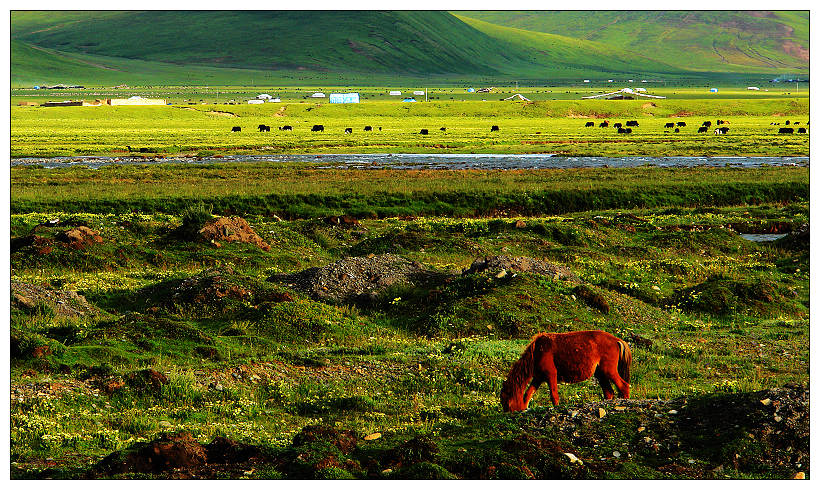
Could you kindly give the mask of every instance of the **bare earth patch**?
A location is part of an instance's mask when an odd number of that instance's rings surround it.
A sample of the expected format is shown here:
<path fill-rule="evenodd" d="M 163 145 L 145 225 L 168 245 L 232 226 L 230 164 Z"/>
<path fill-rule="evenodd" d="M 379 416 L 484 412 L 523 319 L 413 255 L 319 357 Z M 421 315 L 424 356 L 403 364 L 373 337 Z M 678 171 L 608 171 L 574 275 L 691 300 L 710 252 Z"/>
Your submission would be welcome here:
<path fill-rule="evenodd" d="M 250 226 L 247 221 L 240 217 L 221 217 L 214 220 L 208 221 L 199 231 L 200 236 L 207 241 L 212 242 L 216 247 L 221 247 L 221 242 L 236 242 L 254 244 L 264 251 L 270 251 L 270 245 L 261 238 Z"/>

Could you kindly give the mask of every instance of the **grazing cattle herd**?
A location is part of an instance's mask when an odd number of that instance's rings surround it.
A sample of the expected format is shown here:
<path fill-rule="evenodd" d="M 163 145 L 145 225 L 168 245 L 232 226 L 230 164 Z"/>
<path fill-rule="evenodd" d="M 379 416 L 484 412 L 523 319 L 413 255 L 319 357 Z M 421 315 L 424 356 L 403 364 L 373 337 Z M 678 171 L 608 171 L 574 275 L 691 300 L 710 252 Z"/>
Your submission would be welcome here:
<path fill-rule="evenodd" d="M 808 130 L 804 127 L 797 128 L 791 127 L 801 125 L 799 121 L 786 120 L 783 124 L 790 127 L 779 127 L 776 134 L 806 134 Z M 639 125 L 638 120 L 629 120 L 624 123 L 618 122 L 612 124 L 618 134 L 631 134 Z M 680 128 L 686 127 L 687 123 L 683 121 L 663 122 L 664 133 L 670 133 L 666 129 L 674 129 L 674 133 L 680 133 Z M 717 127 L 713 131 L 715 135 L 726 135 L 729 131 L 727 125 L 731 124 L 726 120 L 718 119 L 714 122 Z M 708 120 L 703 122 L 696 132 L 701 133 L 707 133 L 713 123 Z M 311 129 L 312 132 L 325 132 L 324 124 L 314 124 Z M 271 127 L 260 123 L 257 127 L 259 132 L 270 132 Z M 289 125 L 279 126 L 279 131 L 293 131 L 293 126 Z M 602 128 L 607 128 L 611 123 L 607 119 L 597 125 Z M 595 127 L 595 121 L 588 121 L 584 123 L 585 128 Z M 500 127 L 496 125 L 491 125 L 490 132 L 500 131 Z M 425 128 L 420 130 L 418 134 L 423 135 L 429 135 L 429 130 Z M 241 126 L 233 126 L 230 132 L 241 132 Z M 348 127 L 343 130 L 345 134 L 352 134 L 354 128 Z M 364 126 L 364 131 L 369 132 L 374 131 L 371 125 Z M 780 122 L 771 122 L 770 126 L 780 126 Z M 442 132 L 448 131 L 445 126 L 438 129 Z M 129 146 L 127 151 L 135 151 Z M 378 131 L 382 131 L 382 127 L 378 126 Z M 805 125 L 809 125 L 808 120 Z"/>
<path fill-rule="evenodd" d="M 618 122 L 611 124 L 618 134 L 631 134 L 633 127 L 639 127 L 638 121 L 634 120 L 629 120 L 624 123 Z M 714 122 L 717 127 L 713 130 L 715 135 L 726 135 L 729 131 L 729 127 L 725 126 L 731 124 L 726 120 L 718 119 Z M 685 121 L 679 121 L 675 122 L 663 122 L 663 129 L 670 129 L 674 128 L 674 133 L 680 133 L 680 128 L 688 126 Z M 697 133 L 707 133 L 712 125 L 712 121 L 706 120 L 697 128 Z M 778 129 L 778 134 L 792 134 L 796 132 L 793 127 L 786 128 L 782 127 Z M 599 127 L 604 128 L 609 127 L 610 122 L 607 119 L 598 124 Z M 584 128 L 595 127 L 595 121 L 588 121 L 584 123 Z M 796 121 L 785 120 L 784 125 L 799 125 L 800 123 Z M 807 133 L 806 128 L 798 128 L 796 133 L 803 134 Z M 779 126 L 780 122 L 773 122 L 769 124 L 775 126 Z M 664 131 L 664 133 L 669 133 L 669 131 Z M 804 124 L 809 125 L 808 121 Z"/>

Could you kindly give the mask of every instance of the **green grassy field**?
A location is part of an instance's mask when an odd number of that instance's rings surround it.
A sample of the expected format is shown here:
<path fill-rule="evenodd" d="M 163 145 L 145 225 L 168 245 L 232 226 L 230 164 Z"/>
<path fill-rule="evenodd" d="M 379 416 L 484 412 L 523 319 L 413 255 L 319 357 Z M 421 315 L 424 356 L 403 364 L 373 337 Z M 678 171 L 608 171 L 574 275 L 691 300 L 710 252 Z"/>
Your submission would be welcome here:
<path fill-rule="evenodd" d="M 671 98 L 651 101 L 543 100 L 530 103 L 497 101 L 507 94 L 480 94 L 491 99 L 484 102 L 469 100 L 455 89 L 435 89 L 427 95 L 436 99 L 425 103 L 384 102 L 386 91 L 364 92 L 362 96 L 373 96 L 375 100 L 355 105 L 294 102 L 300 92 L 287 92 L 283 103 L 225 105 L 213 104 L 218 88 L 203 92 L 163 90 L 145 94 L 171 96 L 171 100 L 185 105 L 168 107 L 79 107 L 73 108 L 11 107 L 11 156 L 35 156 L 114 154 L 126 152 L 126 145 L 149 148 L 150 153 L 195 153 L 202 150 L 223 153 L 552 153 L 567 155 L 808 155 L 808 134 L 779 135 L 771 122 L 808 121 L 808 93 L 799 97 L 789 94 L 751 94 L 731 89 L 716 100 L 693 98 L 698 89 L 666 89 Z M 642 125 L 628 136 L 609 128 L 584 128 L 588 120 L 613 122 L 635 119 Z M 720 119 L 730 121 L 730 132 L 725 135 L 695 132 L 702 121 Z M 665 122 L 686 122 L 679 134 L 664 128 Z M 255 127 L 261 123 L 273 127 L 272 133 L 258 133 Z M 222 100 L 252 93 L 227 91 Z M 309 131 L 314 124 L 323 124 L 326 130 L 320 133 Z M 529 91 L 545 98 L 552 94 L 545 89 Z M 293 132 L 276 131 L 282 125 L 293 125 Z M 384 130 L 364 133 L 366 124 Z M 494 123 L 503 129 L 491 134 L 489 130 Z M 244 131 L 232 134 L 231 127 L 240 126 Z M 418 134 L 423 127 L 430 131 L 429 135 Z M 353 128 L 353 134 L 343 134 L 346 127 Z M 191 100 L 193 106 L 178 99 Z M 563 90 L 565 96 L 574 90 Z"/>
<path fill-rule="evenodd" d="M 11 478 L 75 478 L 87 475 L 165 479 L 172 474 L 124 466 L 126 473 L 107 473 L 100 460 L 113 451 L 137 449 L 160 436 L 185 431 L 204 444 L 220 436 L 260 449 L 265 458 L 208 469 L 185 466 L 175 474 L 211 478 L 789 478 L 797 471 L 809 472 L 805 459 L 796 467 L 795 454 L 808 454 L 808 439 L 790 430 L 776 437 L 759 431 L 771 423 L 758 391 L 808 383 L 809 245 L 759 244 L 741 239 L 735 231 L 790 230 L 808 222 L 808 169 L 801 169 L 573 171 L 372 174 L 296 169 L 237 166 L 125 166 L 90 170 L 12 168 L 12 238 L 36 234 L 40 239 L 11 251 L 12 280 L 50 291 L 78 290 L 93 309 L 74 317 L 53 302 L 11 298 Z M 182 210 L 170 196 L 152 195 L 162 186 L 181 196 L 196 188 L 218 196 L 241 181 L 257 183 L 247 195 L 281 194 L 292 185 L 307 205 L 354 185 L 361 196 L 383 196 L 384 181 L 400 192 L 427 187 L 479 194 L 487 186 L 531 190 L 516 193 L 519 205 L 543 189 L 556 189 L 555 201 L 572 202 L 574 190 L 603 185 L 633 197 L 640 185 L 658 201 L 639 207 L 613 201 L 587 211 L 541 212 L 526 216 L 496 208 L 490 217 L 419 217 L 419 208 L 407 208 L 399 218 L 366 218 L 353 227 L 335 226 L 310 214 L 280 222 L 267 211 L 242 212 L 256 232 L 272 246 L 269 252 L 249 244 L 203 242 L 175 231 L 187 220 L 204 219 L 225 210 L 189 201 Z M 534 332 L 604 329 L 629 340 L 633 350 L 632 401 L 600 402 L 600 390 L 593 381 L 560 386 L 561 406 L 551 409 L 545 389 L 539 390 L 529 413 L 502 414 L 497 397 L 507 370 Z M 428 282 L 389 287 L 369 303 L 323 301 L 269 277 L 353 257 L 366 258 L 386 253 L 416 261 L 439 273 Z M 460 274 L 474 259 L 494 255 L 537 257 L 568 268 L 580 283 L 524 272 Z M 663 202 L 694 181 L 727 198 L 742 188 L 750 192 L 713 205 L 694 197 Z M 98 232 L 103 241 L 78 248 L 62 243 L 58 233 L 80 223 Z M 130 195 L 154 197 L 155 209 L 120 211 L 116 203 L 129 203 Z M 356 448 L 338 445 L 340 430 L 355 430 Z M 316 424 L 327 428 L 318 440 L 300 436 Z M 34 229 L 35 225 L 57 217 L 65 225 Z M 144 369 L 153 369 L 168 379 L 151 383 Z M 18 209 L 36 195 L 38 213 Z M 563 452 L 571 452 L 586 463 L 571 466 Z M 69 211 L 69 201 L 87 205 L 84 212 Z M 326 206 L 317 216 L 347 211 Z M 688 429 L 688 416 L 707 424 Z M 779 186 L 796 192 L 766 194 Z M 95 196 L 111 206 L 95 209 Z M 595 304 L 581 298 L 598 295 Z"/>

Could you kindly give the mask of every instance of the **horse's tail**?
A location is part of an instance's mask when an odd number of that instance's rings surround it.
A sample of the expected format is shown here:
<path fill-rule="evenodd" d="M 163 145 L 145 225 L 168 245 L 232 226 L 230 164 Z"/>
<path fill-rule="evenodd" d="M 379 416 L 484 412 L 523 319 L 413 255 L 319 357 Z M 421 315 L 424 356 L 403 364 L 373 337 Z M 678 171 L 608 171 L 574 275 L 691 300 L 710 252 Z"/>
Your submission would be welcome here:
<path fill-rule="evenodd" d="M 628 345 L 625 341 L 618 339 L 619 353 L 618 368 L 618 372 L 621 378 L 628 383 L 630 382 L 630 371 L 632 360 L 632 354 Z"/>

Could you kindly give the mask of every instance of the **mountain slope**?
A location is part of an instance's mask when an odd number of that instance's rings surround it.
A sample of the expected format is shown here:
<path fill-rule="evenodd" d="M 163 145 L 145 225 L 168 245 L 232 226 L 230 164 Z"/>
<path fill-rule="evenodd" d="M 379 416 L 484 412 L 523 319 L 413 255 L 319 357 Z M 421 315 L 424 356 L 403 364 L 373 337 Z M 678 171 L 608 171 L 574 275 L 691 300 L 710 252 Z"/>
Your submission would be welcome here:
<path fill-rule="evenodd" d="M 498 25 L 604 43 L 614 48 L 644 54 L 659 62 L 688 70 L 711 71 L 776 73 L 780 70 L 808 71 L 808 12 L 663 11 L 470 11 L 457 14 Z"/>
<path fill-rule="evenodd" d="M 515 52 L 496 53 L 496 41 L 444 12 L 430 12 L 284 11 L 278 12 L 152 11 L 148 12 L 89 12 L 85 19 L 71 12 L 53 22 L 51 28 L 43 28 L 26 13 L 13 13 L 12 25 L 19 19 L 25 27 L 12 29 L 14 38 L 57 50 L 175 63 L 250 68 L 283 69 L 340 70 L 367 72 L 442 73 L 496 73 L 501 66 L 523 63 L 523 54 Z"/>
<path fill-rule="evenodd" d="M 384 84 L 410 79 L 436 83 L 504 83 L 515 79 L 530 83 L 546 83 L 593 78 L 684 78 L 759 77 L 764 74 L 807 73 L 808 19 L 806 12 L 748 13 L 722 12 L 467 12 L 460 14 L 430 11 L 192 11 L 68 11 L 46 12 L 12 11 L 11 16 L 11 76 L 13 86 L 69 80 L 84 84 L 123 83 L 183 84 L 326 83 Z"/>

